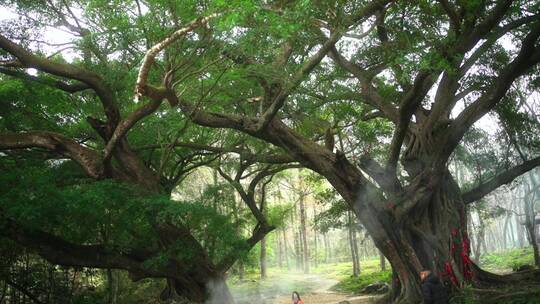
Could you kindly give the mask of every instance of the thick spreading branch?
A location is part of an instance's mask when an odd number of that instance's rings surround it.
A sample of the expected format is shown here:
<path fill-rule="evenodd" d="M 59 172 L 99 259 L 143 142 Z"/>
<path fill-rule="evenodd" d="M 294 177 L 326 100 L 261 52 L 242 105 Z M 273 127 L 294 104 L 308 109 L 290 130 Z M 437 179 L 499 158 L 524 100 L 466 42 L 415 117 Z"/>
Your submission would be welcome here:
<path fill-rule="evenodd" d="M 118 122 L 120 117 L 118 108 L 116 104 L 114 95 L 110 89 L 99 75 L 95 73 L 76 66 L 71 64 L 60 63 L 39 57 L 33 54 L 1 35 L 0 36 L 0 48 L 6 51 L 17 58 L 23 67 L 32 68 L 58 76 L 64 77 L 80 81 L 87 85 L 95 91 L 99 98 L 104 108 L 110 127 L 114 128 Z"/>
<path fill-rule="evenodd" d="M 462 196 L 464 203 L 469 204 L 477 201 L 504 184 L 507 184 L 511 182 L 516 178 L 529 171 L 539 166 L 540 166 L 540 157 L 536 157 L 506 171 L 497 175 L 486 182 L 469 191 L 465 192 Z"/>
<path fill-rule="evenodd" d="M 464 61 L 459 70 L 459 75 L 464 76 L 483 54 L 485 54 L 494 44 L 497 41 L 503 36 L 513 30 L 517 28 L 531 23 L 537 20 L 540 16 L 539 14 L 534 14 L 536 15 L 527 16 L 508 23 L 492 32 L 486 37 L 487 39 Z"/>
<path fill-rule="evenodd" d="M 152 99 L 145 105 L 141 106 L 131 113 L 124 119 L 118 124 L 107 144 L 104 150 L 103 162 L 105 162 L 109 160 L 116 145 L 127 133 L 138 121 L 156 111 L 162 103 L 163 99 Z"/>
<path fill-rule="evenodd" d="M 454 31 L 459 32 L 460 30 L 461 19 L 456 11 L 454 6 L 446 0 L 439 0 L 442 6 L 449 18 L 450 24 Z"/>
<path fill-rule="evenodd" d="M 90 267 L 106 269 L 123 269 L 138 272 L 149 272 L 149 274 L 156 275 L 149 269 L 145 269 L 141 268 L 143 261 L 151 256 L 150 255 L 138 253 L 131 253 L 127 252 L 122 254 L 116 253 L 107 249 L 102 245 L 80 245 L 69 242 L 49 233 L 40 230 L 27 228 L 12 220 L 4 216 L 0 216 L 0 221 L 1 225 L 0 234 L 26 247 L 31 249 L 48 261 L 56 265 L 79 267 Z"/>
<path fill-rule="evenodd" d="M 257 132 L 267 127 L 271 120 L 273 119 L 288 97 L 302 82 L 305 78 L 321 61 L 335 44 L 341 37 L 339 31 L 331 34 L 329 38 L 324 42 L 320 49 L 303 64 L 301 68 L 297 71 L 284 89 L 277 95 L 272 103 L 266 111 L 265 111 L 257 125 Z"/>
<path fill-rule="evenodd" d="M 29 81 L 35 82 L 59 89 L 65 91 L 69 93 L 75 93 L 81 91 L 86 90 L 90 88 L 88 85 L 83 83 L 69 84 L 59 80 L 48 79 L 31 75 L 17 70 L 8 69 L 0 67 L 0 73 L 24 80 Z"/>
<path fill-rule="evenodd" d="M 458 32 L 459 35 L 456 42 L 451 45 L 446 49 L 441 50 L 443 55 L 450 63 L 452 68 L 459 70 L 459 64 L 467 52 L 471 51 L 478 43 L 480 40 L 488 38 L 498 31 L 492 30 L 500 23 L 511 4 L 513 0 L 499 1 L 486 17 L 478 24 L 469 28 L 465 27 L 463 31 Z M 432 110 L 425 125 L 425 130 L 431 130 L 439 119 L 444 115 L 449 115 L 450 111 L 454 104 L 454 96 L 459 87 L 459 80 L 465 75 L 452 71 L 445 71 L 436 93 L 435 100 Z M 484 52 L 487 50 L 480 50 L 478 48 L 475 52 Z M 508 32 L 511 28 L 505 28 Z M 475 58 L 474 62 L 479 58 Z"/>
<path fill-rule="evenodd" d="M 43 148 L 65 156 L 77 162 L 90 177 L 97 178 L 103 177 L 104 171 L 101 159 L 96 151 L 90 149 L 83 146 L 71 139 L 57 133 L 42 131 L 34 131 L 36 132 L 14 133 L 4 133 L 0 135 L 0 150 L 26 149 L 29 148 Z"/>
<path fill-rule="evenodd" d="M 389 158 L 387 162 L 387 167 L 391 172 L 395 172 L 402 145 L 407 132 L 409 128 L 409 124 L 411 120 L 412 116 L 421 104 L 429 90 L 433 85 L 437 77 L 435 74 L 428 71 L 420 71 L 416 77 L 413 85 L 407 93 L 405 93 L 400 102 L 399 111 L 399 119 L 391 142 Z"/>
<path fill-rule="evenodd" d="M 294 162 L 296 160 L 289 155 L 276 153 L 274 154 L 254 154 L 248 149 L 237 147 L 219 147 L 195 143 L 185 142 L 175 142 L 170 144 L 155 144 L 138 147 L 133 150 L 161 149 L 165 147 L 181 147 L 188 148 L 192 150 L 199 150 L 213 152 L 217 154 L 221 154 L 232 153 L 238 154 L 241 158 L 247 161 L 260 163 L 275 164 L 284 164 Z"/>
<path fill-rule="evenodd" d="M 490 33 L 493 28 L 498 25 L 508 11 L 513 1 L 514 0 L 504 0 L 500 1 L 497 1 L 497 3 L 488 16 L 485 17 L 483 21 L 467 32 L 467 34 L 455 44 L 455 49 L 456 53 L 464 54 L 466 52 L 470 50 L 482 39 L 489 33 Z"/>
<path fill-rule="evenodd" d="M 531 67 L 540 62 L 540 46 L 536 46 L 540 33 L 540 22 L 536 22 L 529 33 L 524 39 L 519 53 L 514 60 L 503 69 L 484 94 L 474 102 L 463 110 L 456 119 L 451 123 L 449 135 L 445 144 L 441 145 L 440 164 L 444 163 L 450 155 L 468 129 L 479 119 L 487 113 L 503 98 L 515 79 L 522 75 Z"/>
<path fill-rule="evenodd" d="M 361 94 L 367 103 L 384 113 L 384 116 L 390 120 L 397 123 L 399 119 L 399 113 L 395 106 L 393 105 L 378 94 L 377 90 L 372 83 L 373 74 L 358 65 L 353 63 L 340 54 L 336 48 L 331 48 L 330 56 L 334 61 L 338 65 L 353 75 L 359 80 L 361 87 Z"/>
<path fill-rule="evenodd" d="M 458 71 L 456 74 L 455 71 L 449 72 L 445 72 L 440 84 L 435 97 L 435 101 L 432 107 L 431 112 L 425 125 L 425 129 L 429 129 L 442 117 L 447 117 L 450 113 L 456 102 L 463 98 L 464 94 L 455 94 L 459 88 L 459 81 L 494 44 L 503 36 L 507 33 L 519 27 L 533 22 L 538 19 L 538 15 L 534 15 L 518 19 L 498 28 L 487 35 L 485 41 L 467 58 L 463 62 L 459 68 L 455 67 Z"/>

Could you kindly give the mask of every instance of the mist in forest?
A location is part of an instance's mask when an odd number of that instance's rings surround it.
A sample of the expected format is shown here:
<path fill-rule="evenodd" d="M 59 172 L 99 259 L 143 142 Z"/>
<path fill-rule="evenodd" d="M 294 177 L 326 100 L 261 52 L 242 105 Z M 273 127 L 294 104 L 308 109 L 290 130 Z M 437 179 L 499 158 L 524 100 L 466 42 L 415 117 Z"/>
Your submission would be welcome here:
<path fill-rule="evenodd" d="M 210 297 L 209 298 L 205 303 L 206 304 L 219 304 L 224 302 L 224 300 L 230 298 L 230 294 L 228 290 L 227 286 L 225 282 L 221 280 L 212 280 L 214 281 L 210 281 L 207 285 L 207 288 L 210 293 Z"/>
<path fill-rule="evenodd" d="M 247 285 L 239 288 L 232 285 L 232 293 L 236 304 L 246 304 L 255 302 L 268 304 L 277 303 L 281 303 L 290 299 L 293 291 L 298 291 L 302 297 L 316 293 L 318 294 L 332 292 L 328 290 L 335 285 L 338 281 L 315 274 L 305 274 L 301 272 L 289 271 L 284 269 L 280 272 L 276 272 L 273 276 L 262 281 L 248 280 Z"/>
<path fill-rule="evenodd" d="M 262 286 L 262 284 L 253 284 L 256 285 L 252 288 L 242 289 L 236 289 L 232 291 L 234 299 L 236 304 L 243 304 L 254 303 L 269 304 L 273 303 L 276 298 L 282 296 L 286 296 L 292 293 L 291 286 L 294 286 L 294 281 L 286 278 L 284 278 L 272 282 L 271 286 Z"/>

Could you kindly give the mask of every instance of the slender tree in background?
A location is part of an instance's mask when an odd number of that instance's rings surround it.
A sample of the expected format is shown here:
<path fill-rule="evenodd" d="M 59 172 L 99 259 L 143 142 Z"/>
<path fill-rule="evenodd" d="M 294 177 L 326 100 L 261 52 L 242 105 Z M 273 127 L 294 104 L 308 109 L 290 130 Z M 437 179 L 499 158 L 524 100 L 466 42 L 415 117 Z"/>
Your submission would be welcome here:
<path fill-rule="evenodd" d="M 379 250 L 380 262 L 380 267 L 382 271 L 386 271 L 386 260 L 383 254 Z"/>
<path fill-rule="evenodd" d="M 314 229 L 313 232 L 313 244 L 314 244 L 312 252 L 313 258 L 313 264 L 315 268 L 317 268 L 319 263 L 318 254 L 319 247 L 318 240 L 318 235 L 316 231 Z M 313 218 L 314 220 L 317 216 L 316 204 L 315 206 L 315 204 L 312 205 L 313 211 Z"/>
<path fill-rule="evenodd" d="M 288 244 L 287 240 L 286 233 L 285 229 L 282 230 L 283 242 L 283 249 L 284 257 L 286 262 L 287 268 L 287 270 L 290 270 L 290 266 L 288 254 Z"/>
<path fill-rule="evenodd" d="M 353 266 L 353 276 L 357 278 L 360 274 L 360 264 L 358 248 L 356 234 L 355 222 L 352 215 L 350 211 L 347 211 L 347 227 L 349 240 L 349 244 Z"/>
<path fill-rule="evenodd" d="M 524 190 L 524 201 L 525 221 L 524 225 L 526 229 L 529 242 L 533 248 L 534 262 L 536 266 L 540 266 L 540 258 L 538 242 L 538 227 L 536 223 L 537 207 L 536 205 L 538 200 L 537 198 L 538 192 L 538 184 L 536 184 L 533 176 L 529 176 L 530 180 L 530 183 L 526 183 L 526 187 Z"/>
<path fill-rule="evenodd" d="M 299 207 L 300 223 L 299 230 L 300 240 L 300 244 L 302 255 L 302 261 L 303 269 L 304 273 L 309 273 L 310 269 L 309 264 L 310 264 L 309 253 L 309 249 L 307 239 L 306 211 L 305 200 L 306 196 L 304 193 L 300 193 L 299 202 Z"/>
<path fill-rule="evenodd" d="M 76 185 L 81 175 L 101 186 L 106 179 L 137 186 L 143 196 L 170 194 L 193 165 L 210 161 L 206 152 L 233 153 L 257 162 L 274 164 L 296 162 L 324 177 L 343 199 L 393 266 L 394 278 L 389 303 L 418 303 L 422 301 L 418 272 L 429 268 L 459 289 L 468 281 L 479 287 L 513 280 L 521 276 L 500 277 L 483 271 L 468 259 L 470 251 L 465 207 L 540 164 L 537 147 L 532 145 L 526 160 L 509 159 L 508 165 L 462 192 L 448 168 L 449 160 L 475 123 L 498 107 L 509 106 L 508 113 L 517 113 L 533 100 L 518 101 L 519 94 L 537 93 L 540 25 L 537 1 L 394 1 L 390 0 L 322 2 L 315 6 L 305 2 L 273 2 L 259 5 L 248 1 L 221 2 L 194 1 L 164 4 L 159 1 L 147 1 L 142 11 L 138 1 L 116 2 L 106 6 L 100 1 L 39 1 L 8 1 L 23 17 L 19 23 L 3 27 L 0 41 L 1 71 L 9 81 L 3 91 L 10 124 L 3 124 L 0 147 L 12 159 L 29 159 L 27 151 L 44 166 L 51 158 L 69 159 L 83 170 L 79 176 L 68 179 Z M 164 295 L 176 292 L 197 301 L 205 300 L 209 281 L 219 281 L 238 255 L 237 251 L 220 262 L 211 261 L 206 251 L 181 221 L 152 222 L 156 245 L 113 252 L 101 244 L 84 242 L 31 224 L 1 205 L 1 234 L 36 252 L 55 264 L 128 270 L 135 279 L 154 277 L 167 278 L 169 286 Z M 38 31 L 48 25 L 61 27 L 74 35 L 77 59 L 67 63 L 63 57 L 45 55 Z M 180 242 L 195 252 L 188 258 L 168 257 L 161 267 L 146 268 L 144 262 Z M 272 229 L 259 215 L 260 209 L 250 207 L 259 222 L 246 246 L 253 246 Z M 29 97 L 38 84 L 54 94 Z M 27 109 L 35 119 L 29 123 L 20 118 Z M 210 127 L 213 131 L 214 142 L 203 135 Z M 333 135 L 339 134 L 340 150 L 334 147 Z M 175 153 L 177 146 L 189 149 L 183 156 Z M 511 49 L 500 42 L 510 39 L 515 43 Z M 31 107 L 35 99 L 43 103 L 43 107 Z M 527 81 L 527 86 L 512 85 L 518 80 Z M 502 116 L 496 123 L 503 125 L 509 116 Z M 36 75 L 25 72 L 30 67 L 38 71 Z M 181 130 L 195 130 L 190 137 Z"/>

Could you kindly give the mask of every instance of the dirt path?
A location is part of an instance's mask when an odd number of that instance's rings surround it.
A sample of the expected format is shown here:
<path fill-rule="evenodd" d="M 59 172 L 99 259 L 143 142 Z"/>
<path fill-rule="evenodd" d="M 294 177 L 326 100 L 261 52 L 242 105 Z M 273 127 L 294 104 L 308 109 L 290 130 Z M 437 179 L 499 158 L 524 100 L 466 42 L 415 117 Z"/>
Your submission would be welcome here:
<path fill-rule="evenodd" d="M 325 278 L 319 275 L 311 274 L 307 275 L 299 273 L 281 273 L 270 277 L 263 281 L 246 281 L 231 285 L 231 290 L 238 304 L 258 303 L 265 304 L 291 304 L 290 296 L 293 290 L 298 291 L 306 304 L 331 304 L 338 303 L 342 301 L 348 301 L 352 304 L 370 303 L 371 296 L 352 296 L 345 294 L 330 291 L 330 288 L 339 282 L 333 279 Z"/>
<path fill-rule="evenodd" d="M 372 303 L 372 297 L 368 296 L 359 296 L 353 297 L 342 294 L 336 293 L 309 293 L 302 296 L 303 301 L 307 304 L 335 304 L 339 303 L 343 301 L 347 301 L 351 304 L 357 304 Z M 280 297 L 269 303 L 276 304 L 290 304 L 292 300 L 288 297 Z"/>

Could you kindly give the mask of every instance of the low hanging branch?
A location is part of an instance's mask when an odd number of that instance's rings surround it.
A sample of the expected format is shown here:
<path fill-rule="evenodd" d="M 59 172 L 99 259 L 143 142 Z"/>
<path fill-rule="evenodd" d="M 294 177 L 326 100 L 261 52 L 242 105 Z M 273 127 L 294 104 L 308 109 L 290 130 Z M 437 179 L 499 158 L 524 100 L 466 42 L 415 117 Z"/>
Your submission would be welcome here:
<path fill-rule="evenodd" d="M 142 273 L 148 272 L 147 276 L 158 275 L 160 274 L 153 271 L 142 267 L 140 262 L 151 257 L 153 254 L 146 252 L 136 250 L 119 253 L 109 249 L 105 246 L 100 244 L 88 245 L 81 245 L 69 242 L 54 235 L 47 232 L 36 229 L 30 229 L 16 222 L 0 213 L 0 235 L 7 237 L 24 246 L 31 249 L 48 261 L 54 264 L 66 266 L 83 267 L 92 267 L 106 269 L 124 269 L 131 272 Z"/>
<path fill-rule="evenodd" d="M 461 195 L 465 204 L 472 203 L 480 199 L 494 190 L 503 185 L 512 182 L 516 178 L 529 171 L 539 166 L 540 166 L 540 156 L 533 159 L 526 161 L 522 164 L 512 168 L 494 177 L 488 181 L 469 191 Z"/>
<path fill-rule="evenodd" d="M 5 150 L 37 148 L 43 148 L 52 151 L 70 158 L 77 162 L 90 177 L 97 178 L 101 178 L 104 173 L 102 163 L 98 153 L 81 145 L 72 139 L 66 137 L 59 133 L 43 131 L 33 131 L 22 133 L 4 133 L 0 134 L 0 151 Z"/>

